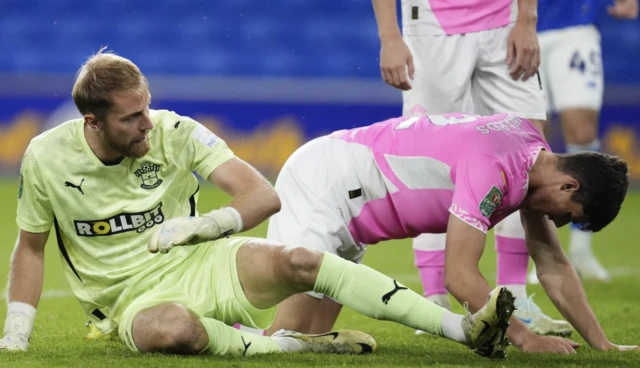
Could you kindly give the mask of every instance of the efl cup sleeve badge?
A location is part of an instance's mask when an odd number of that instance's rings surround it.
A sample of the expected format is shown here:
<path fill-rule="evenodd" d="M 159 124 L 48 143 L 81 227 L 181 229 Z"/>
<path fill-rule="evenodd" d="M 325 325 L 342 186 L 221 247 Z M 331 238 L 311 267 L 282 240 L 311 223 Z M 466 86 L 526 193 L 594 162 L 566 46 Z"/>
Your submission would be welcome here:
<path fill-rule="evenodd" d="M 145 162 L 141 164 L 140 168 L 135 171 L 135 175 L 141 178 L 142 182 L 141 187 L 145 189 L 153 189 L 159 186 L 163 182 L 162 179 L 158 178 L 158 173 L 160 169 L 160 166 L 149 162 Z"/>
<path fill-rule="evenodd" d="M 494 185 L 485 196 L 480 203 L 479 207 L 481 214 L 487 218 L 489 218 L 500 204 L 503 198 L 503 195 L 499 189 Z"/>

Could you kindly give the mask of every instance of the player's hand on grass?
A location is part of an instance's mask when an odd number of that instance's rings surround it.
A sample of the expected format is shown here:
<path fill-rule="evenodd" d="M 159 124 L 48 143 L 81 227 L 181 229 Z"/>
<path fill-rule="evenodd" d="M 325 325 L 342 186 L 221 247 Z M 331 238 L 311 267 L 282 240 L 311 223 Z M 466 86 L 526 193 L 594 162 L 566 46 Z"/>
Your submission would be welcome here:
<path fill-rule="evenodd" d="M 387 39 L 381 41 L 380 61 L 380 67 L 382 78 L 385 82 L 394 87 L 403 90 L 408 90 L 412 88 L 408 78 L 414 79 L 414 67 L 412 54 L 407 46 L 400 36 L 395 38 Z"/>
<path fill-rule="evenodd" d="M 0 351 L 26 351 L 28 346 L 28 337 L 23 335 L 17 334 L 10 334 L 4 336 L 0 341 Z"/>
<path fill-rule="evenodd" d="M 220 235 L 220 229 L 216 222 L 205 216 L 200 217 L 179 217 L 171 219 L 161 224 L 153 233 L 150 241 L 148 245 L 148 250 L 152 253 L 168 253 L 172 247 L 177 246 L 198 244 L 203 241 L 217 239 Z"/>
<path fill-rule="evenodd" d="M 576 354 L 575 349 L 579 347 L 579 344 L 571 340 L 559 337 L 551 336 L 541 336 L 532 334 L 524 343 L 520 348 L 523 352 L 530 353 L 548 353 L 571 354 Z"/>
<path fill-rule="evenodd" d="M 629 19 L 633 20 L 638 18 L 638 0 L 615 0 L 615 4 L 608 6 L 608 13 L 612 16 L 621 19 Z"/>
<path fill-rule="evenodd" d="M 515 24 L 509 35 L 507 43 L 507 57 L 506 62 L 510 69 L 509 74 L 515 80 L 521 79 L 525 81 L 536 74 L 540 65 L 540 52 L 535 21 L 524 20 L 518 19 Z"/>

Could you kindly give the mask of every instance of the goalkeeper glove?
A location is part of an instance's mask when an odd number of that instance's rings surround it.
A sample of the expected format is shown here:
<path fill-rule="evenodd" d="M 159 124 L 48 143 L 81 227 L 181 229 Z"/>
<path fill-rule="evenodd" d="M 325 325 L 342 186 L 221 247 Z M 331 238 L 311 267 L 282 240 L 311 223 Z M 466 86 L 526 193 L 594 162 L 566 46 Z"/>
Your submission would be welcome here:
<path fill-rule="evenodd" d="M 153 233 L 147 249 L 152 253 L 167 253 L 173 246 L 192 245 L 207 241 L 213 240 L 242 231 L 242 219 L 237 210 L 232 207 L 227 207 L 209 212 L 200 217 L 179 217 L 168 220 L 159 226 Z"/>

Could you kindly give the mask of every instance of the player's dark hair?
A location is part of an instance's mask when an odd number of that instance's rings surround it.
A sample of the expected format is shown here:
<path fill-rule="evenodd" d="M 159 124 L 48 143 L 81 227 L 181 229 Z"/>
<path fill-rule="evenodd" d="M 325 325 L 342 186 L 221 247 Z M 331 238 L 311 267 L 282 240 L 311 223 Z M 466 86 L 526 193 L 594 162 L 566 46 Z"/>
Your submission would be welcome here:
<path fill-rule="evenodd" d="M 142 86 L 148 91 L 148 82 L 137 66 L 129 60 L 110 52 L 103 52 L 105 48 L 101 48 L 97 53 L 89 58 L 79 69 L 72 92 L 72 96 L 76 106 L 82 115 L 93 113 L 100 121 L 106 116 L 112 106 L 112 93 L 133 90 Z"/>
<path fill-rule="evenodd" d="M 597 232 L 604 228 L 615 219 L 619 212 L 626 195 L 629 184 L 627 163 L 619 157 L 597 152 L 582 152 L 580 153 L 559 155 L 558 169 L 577 180 L 579 184 L 578 190 L 573 193 L 572 199 L 582 205 L 584 210 L 584 217 L 580 224 L 575 224 L 582 229 Z"/>

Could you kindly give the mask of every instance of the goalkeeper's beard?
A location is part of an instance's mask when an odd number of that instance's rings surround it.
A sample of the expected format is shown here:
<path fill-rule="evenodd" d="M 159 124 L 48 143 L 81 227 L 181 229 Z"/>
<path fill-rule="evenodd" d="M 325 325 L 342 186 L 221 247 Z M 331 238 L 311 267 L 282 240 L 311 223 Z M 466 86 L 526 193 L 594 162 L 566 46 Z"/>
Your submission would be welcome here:
<path fill-rule="evenodd" d="M 148 153 L 150 149 L 150 145 L 148 139 L 148 135 L 144 136 L 147 138 L 141 142 L 134 142 L 133 140 L 127 144 L 120 143 L 115 139 L 110 130 L 107 127 L 104 132 L 104 141 L 107 146 L 112 150 L 121 154 L 126 157 L 140 158 L 144 156 Z"/>

